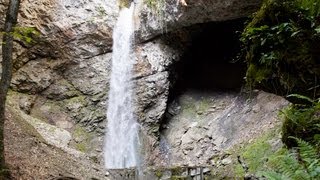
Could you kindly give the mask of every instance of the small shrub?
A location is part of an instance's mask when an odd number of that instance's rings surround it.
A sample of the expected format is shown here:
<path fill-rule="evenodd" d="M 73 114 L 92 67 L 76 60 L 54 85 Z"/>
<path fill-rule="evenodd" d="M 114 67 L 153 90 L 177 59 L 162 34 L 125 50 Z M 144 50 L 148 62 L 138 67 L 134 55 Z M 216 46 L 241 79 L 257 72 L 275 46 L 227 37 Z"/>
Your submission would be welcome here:
<path fill-rule="evenodd" d="M 317 100 L 315 101 L 303 96 L 299 96 L 295 95 L 300 101 L 296 100 L 295 99 L 296 103 L 283 110 L 281 114 L 284 119 L 282 130 L 282 140 L 288 147 L 292 147 L 297 146 L 295 139 L 290 138 L 291 136 L 300 138 L 311 143 L 315 144 L 319 142 L 320 130 L 320 104 Z"/>
<path fill-rule="evenodd" d="M 320 67 L 318 63 L 320 59 L 320 18 L 319 14 L 320 10 L 318 0 L 266 0 L 261 8 L 254 16 L 251 22 L 249 22 L 242 34 L 241 39 L 246 56 L 245 58 L 248 64 L 247 77 L 247 82 L 250 87 L 257 87 L 284 95 L 291 93 L 300 93 L 316 97 L 320 96 L 320 90 L 318 90 L 318 81 L 320 78 Z"/>

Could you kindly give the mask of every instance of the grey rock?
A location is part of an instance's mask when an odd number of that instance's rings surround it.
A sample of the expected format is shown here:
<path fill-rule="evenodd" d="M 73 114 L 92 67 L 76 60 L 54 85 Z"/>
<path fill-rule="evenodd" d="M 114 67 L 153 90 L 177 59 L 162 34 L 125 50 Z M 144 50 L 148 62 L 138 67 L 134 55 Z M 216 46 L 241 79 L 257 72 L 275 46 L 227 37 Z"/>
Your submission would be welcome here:
<path fill-rule="evenodd" d="M 69 66 L 69 68 L 64 72 L 63 76 L 78 90 L 82 93 L 86 95 L 91 95 L 91 96 L 99 94 L 104 94 L 108 91 L 109 83 L 108 84 L 109 79 L 108 79 L 110 72 L 111 66 L 110 68 L 111 57 L 111 53 L 98 56 L 88 59 L 82 60 L 78 63 L 74 65 Z"/>
<path fill-rule="evenodd" d="M 42 92 L 44 90 L 50 86 L 54 80 L 54 73 L 52 69 L 50 69 L 50 64 L 44 61 L 31 61 L 28 63 L 16 72 L 13 77 L 11 85 L 13 89 L 19 92 L 26 92 L 34 94 Z"/>
<path fill-rule="evenodd" d="M 219 92 L 203 93 L 196 91 L 189 90 L 174 100 L 175 103 L 178 102 L 181 109 L 177 115 L 169 116 L 166 126 L 170 128 L 163 129 L 162 133 L 167 140 L 170 147 L 171 161 L 178 164 L 187 164 L 192 161 L 195 165 L 210 165 L 211 159 L 213 155 L 235 146 L 240 143 L 249 141 L 256 137 L 258 137 L 269 130 L 280 126 L 281 122 L 278 116 L 278 112 L 290 103 L 283 98 L 278 96 L 261 91 L 256 92 L 252 97 L 251 101 L 248 101 L 240 95 L 236 93 L 223 93 Z M 208 107 L 216 106 L 217 111 L 210 113 L 205 112 L 200 117 L 197 114 L 196 104 L 203 104 L 208 103 Z M 230 159 L 224 158 L 212 163 L 216 164 L 225 165 L 230 164 Z M 276 147 L 280 147 L 279 143 L 280 137 L 276 137 L 279 139 L 269 143 Z M 248 111 L 248 107 L 255 107 L 260 106 L 259 111 Z M 210 108 L 204 110 L 210 112 Z M 215 101 L 210 101 L 210 99 L 215 99 Z"/>
<path fill-rule="evenodd" d="M 164 3 L 159 2 L 159 9 L 155 8 L 151 8 L 142 0 L 138 0 L 137 7 L 136 15 L 139 20 L 137 30 L 138 39 L 142 40 L 146 40 L 165 32 L 171 31 L 182 27 L 189 26 L 195 24 L 216 21 L 225 21 L 248 16 L 249 15 L 254 12 L 261 6 L 262 0 L 187 0 L 187 7 L 180 4 L 178 0 L 169 0 Z"/>

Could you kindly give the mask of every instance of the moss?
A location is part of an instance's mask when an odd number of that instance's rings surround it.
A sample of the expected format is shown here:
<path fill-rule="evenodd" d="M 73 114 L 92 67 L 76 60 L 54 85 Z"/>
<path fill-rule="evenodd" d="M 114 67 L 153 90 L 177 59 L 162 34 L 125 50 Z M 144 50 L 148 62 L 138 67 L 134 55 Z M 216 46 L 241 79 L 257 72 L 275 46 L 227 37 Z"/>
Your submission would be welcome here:
<path fill-rule="evenodd" d="M 130 4 L 130 0 L 118 0 L 119 4 L 119 7 L 122 8 L 127 7 L 128 8 Z"/>
<path fill-rule="evenodd" d="M 76 149 L 84 153 L 87 151 L 87 147 L 85 143 L 77 143 L 76 145 Z"/>
<path fill-rule="evenodd" d="M 254 174 L 260 171 L 267 170 L 273 168 L 273 166 L 270 162 L 270 159 L 274 159 L 274 157 L 280 153 L 278 153 L 279 149 L 273 147 L 272 142 L 273 142 L 280 138 L 280 127 L 276 128 L 271 130 L 265 133 L 261 136 L 249 142 L 244 143 L 234 147 L 228 151 L 228 155 L 229 153 L 232 163 L 227 165 L 222 165 L 216 162 L 216 168 L 213 169 L 210 177 L 214 179 L 241 179 L 245 177 L 246 173 L 243 167 L 238 161 L 238 155 L 241 159 L 248 167 L 248 171 L 250 174 Z M 221 157 L 225 154 L 221 154 L 218 158 L 217 162 L 221 161 Z"/>
<path fill-rule="evenodd" d="M 179 166 L 170 168 L 170 170 L 173 176 L 174 175 L 181 175 L 184 171 L 185 170 L 181 167 L 177 167 Z"/>
<path fill-rule="evenodd" d="M 252 86 L 257 86 L 255 85 L 259 84 L 265 80 L 267 80 L 271 72 L 270 73 L 270 69 L 266 68 L 259 68 L 254 64 L 250 64 L 247 71 L 246 75 L 247 79 L 247 82 Z"/>
<path fill-rule="evenodd" d="M 85 153 L 89 151 L 90 149 L 90 143 L 94 136 L 93 134 L 89 133 L 82 127 L 78 125 L 76 125 L 74 129 L 72 134 L 73 138 L 76 142 L 74 144 L 75 148 L 80 151 Z"/>
<path fill-rule="evenodd" d="M 243 151 L 240 155 L 244 160 L 247 165 L 248 165 L 250 174 L 251 173 L 255 173 L 259 171 L 264 170 L 269 168 L 269 164 L 268 163 L 270 158 L 271 158 L 278 154 L 278 152 L 277 154 L 278 149 L 274 149 L 270 143 L 271 142 L 275 140 L 273 139 L 279 137 L 280 133 L 280 128 L 277 129 L 273 130 L 257 139 L 250 144 L 247 145 L 242 151 Z"/>
<path fill-rule="evenodd" d="M 86 139 L 90 139 L 92 135 L 85 130 L 84 128 L 79 125 L 76 125 L 73 132 L 73 136 L 76 138 L 80 138 L 78 137 Z"/>
<path fill-rule="evenodd" d="M 248 164 L 249 168 L 249 172 L 256 172 L 262 168 L 263 166 L 267 161 L 269 156 L 273 153 L 271 145 L 267 142 L 265 138 L 261 138 L 251 145 L 250 145 L 246 148 L 244 154 L 243 152 L 242 156 Z"/>
<path fill-rule="evenodd" d="M 159 169 L 158 168 L 155 172 L 156 177 L 159 179 L 163 176 L 163 171 Z"/>
<path fill-rule="evenodd" d="M 65 107 L 68 110 L 72 112 L 77 112 L 81 110 L 82 108 L 87 106 L 88 104 L 87 98 L 84 96 L 77 96 L 79 97 L 75 97 L 68 99 L 67 99 L 61 102 L 61 106 Z"/>

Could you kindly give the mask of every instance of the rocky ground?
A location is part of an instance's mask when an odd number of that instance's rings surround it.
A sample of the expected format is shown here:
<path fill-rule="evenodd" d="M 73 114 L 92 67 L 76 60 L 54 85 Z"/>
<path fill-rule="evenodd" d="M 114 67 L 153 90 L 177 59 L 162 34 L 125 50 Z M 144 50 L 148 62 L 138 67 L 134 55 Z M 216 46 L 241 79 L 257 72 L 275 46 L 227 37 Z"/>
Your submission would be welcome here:
<path fill-rule="evenodd" d="M 14 179 L 44 179 L 58 179 L 63 177 L 67 177 L 79 179 L 108 179 L 105 175 L 107 174 L 102 167 L 94 163 L 86 156 L 82 153 L 73 149 L 68 149 L 65 147 L 61 147 L 64 139 L 66 135 L 62 133 L 58 133 L 62 141 L 58 143 L 59 139 L 55 136 L 51 137 L 56 141 L 48 141 L 48 135 L 51 135 L 57 130 L 48 124 L 32 124 L 26 120 L 26 117 L 22 114 L 23 112 L 16 107 L 14 103 L 15 99 L 9 98 L 6 114 L 8 115 L 5 124 L 5 153 L 6 161 Z M 48 134 L 40 134 L 38 128 L 45 128 Z"/>
<path fill-rule="evenodd" d="M 279 96 L 261 91 L 254 91 L 248 94 L 235 91 L 210 91 L 206 92 L 199 90 L 188 90 L 172 101 L 168 109 L 166 122 L 162 125 L 162 134 L 167 143 L 167 149 L 169 164 L 174 165 L 204 166 L 211 165 L 216 165 L 212 158 L 235 147 L 242 143 L 246 143 L 251 141 L 272 130 L 281 126 L 281 120 L 279 117 L 280 110 L 287 106 L 290 102 Z M 278 143 L 282 143 L 277 135 L 276 136 Z"/>

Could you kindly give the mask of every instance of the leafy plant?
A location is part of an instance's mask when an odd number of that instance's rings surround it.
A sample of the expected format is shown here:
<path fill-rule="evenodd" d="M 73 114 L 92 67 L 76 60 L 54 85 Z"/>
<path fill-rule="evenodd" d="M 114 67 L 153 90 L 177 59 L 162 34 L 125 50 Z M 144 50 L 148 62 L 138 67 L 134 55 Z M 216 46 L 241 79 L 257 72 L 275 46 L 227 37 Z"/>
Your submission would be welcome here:
<path fill-rule="evenodd" d="M 293 147 L 297 145 L 295 140 L 289 137 L 293 136 L 300 138 L 311 143 L 315 144 L 319 142 L 320 130 L 320 105 L 319 100 L 313 100 L 307 97 L 300 95 L 295 94 L 287 96 L 290 98 L 295 98 L 294 103 L 287 108 L 282 111 L 281 114 L 284 119 L 282 130 L 282 141 L 289 147 Z"/>
<path fill-rule="evenodd" d="M 317 81 L 320 77 L 320 67 L 316 64 L 320 58 L 320 49 L 318 44 L 320 44 L 320 15 L 319 0 L 266 0 L 261 8 L 254 16 L 252 20 L 248 24 L 242 34 L 241 39 L 246 56 L 245 58 L 248 64 L 247 77 L 247 84 L 253 87 L 261 87 L 269 91 L 277 92 L 277 94 L 302 93 L 305 95 L 311 95 L 316 97 L 320 96 L 320 92 Z"/>
<path fill-rule="evenodd" d="M 303 179 L 307 180 L 320 179 L 320 158 L 318 149 L 314 146 L 307 142 L 298 138 L 292 138 L 297 142 L 298 146 L 298 150 L 277 157 L 278 161 L 276 166 L 277 170 L 275 171 L 269 171 L 259 172 L 260 176 L 264 177 L 271 180 L 298 180 Z"/>

